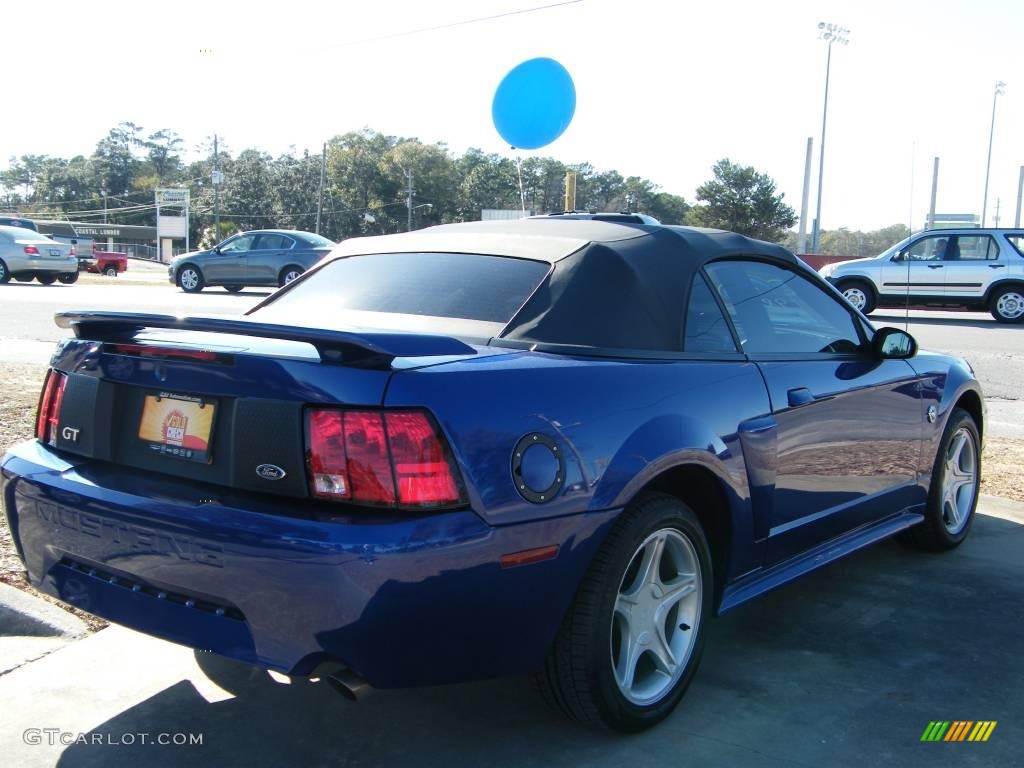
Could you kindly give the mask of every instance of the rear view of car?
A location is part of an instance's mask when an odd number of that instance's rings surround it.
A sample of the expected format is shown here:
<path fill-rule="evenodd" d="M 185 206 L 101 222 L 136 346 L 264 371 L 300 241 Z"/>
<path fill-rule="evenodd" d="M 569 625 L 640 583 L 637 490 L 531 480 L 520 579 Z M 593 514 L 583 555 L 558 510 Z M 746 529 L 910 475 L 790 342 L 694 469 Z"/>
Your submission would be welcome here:
<path fill-rule="evenodd" d="M 9 282 L 12 278 L 20 282 L 29 282 L 34 279 L 46 286 L 55 282 L 72 283 L 78 279 L 78 263 L 71 251 L 71 246 L 54 240 L 31 229 L 0 225 L 0 284 Z"/>

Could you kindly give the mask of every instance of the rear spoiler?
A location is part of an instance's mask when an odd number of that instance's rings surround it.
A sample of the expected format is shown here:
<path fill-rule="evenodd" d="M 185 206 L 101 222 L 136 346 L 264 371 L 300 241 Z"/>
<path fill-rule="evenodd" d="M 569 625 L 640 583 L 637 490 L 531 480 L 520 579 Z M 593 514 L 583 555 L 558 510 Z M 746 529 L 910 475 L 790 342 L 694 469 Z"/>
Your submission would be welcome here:
<path fill-rule="evenodd" d="M 382 332 L 350 332 L 255 322 L 226 317 L 183 317 L 157 314 L 101 311 L 79 311 L 54 314 L 58 327 L 73 329 L 77 338 L 101 341 L 121 340 L 147 328 L 155 328 L 231 334 L 307 343 L 315 347 L 323 362 L 389 365 L 394 358 L 477 354 L 471 346 L 452 337 L 440 335 Z"/>

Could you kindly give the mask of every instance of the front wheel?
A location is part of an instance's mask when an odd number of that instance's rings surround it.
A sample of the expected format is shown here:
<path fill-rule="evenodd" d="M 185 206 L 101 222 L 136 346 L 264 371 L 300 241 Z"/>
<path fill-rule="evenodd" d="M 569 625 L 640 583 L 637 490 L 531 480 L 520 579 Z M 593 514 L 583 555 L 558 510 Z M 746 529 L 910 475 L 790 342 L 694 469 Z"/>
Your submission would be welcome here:
<path fill-rule="evenodd" d="M 875 309 L 877 304 L 873 290 L 867 283 L 861 280 L 849 280 L 838 283 L 838 289 L 852 306 L 860 311 L 865 315 L 871 313 Z"/>
<path fill-rule="evenodd" d="M 79 278 L 79 271 L 64 273 L 59 274 L 58 277 L 59 282 L 63 284 L 71 284 L 76 283 Z"/>
<path fill-rule="evenodd" d="M 57 279 L 57 275 L 50 273 L 39 273 L 35 276 L 38 282 L 44 285 L 52 285 Z"/>
<path fill-rule="evenodd" d="M 203 290 L 204 284 L 204 280 L 199 269 L 191 265 L 186 265 L 180 271 L 178 277 L 178 282 L 183 291 L 190 293 L 197 293 Z"/>
<path fill-rule="evenodd" d="M 9 271 L 5 262 L 0 258 L 0 284 L 5 284 L 9 282 L 11 278 L 11 275 Z"/>
<path fill-rule="evenodd" d="M 615 524 L 582 582 L 542 670 L 534 678 L 545 698 L 568 716 L 584 723 L 627 732 L 644 730 L 665 719 L 677 705 L 696 672 L 702 652 L 706 619 L 710 616 L 713 589 L 711 559 L 705 535 L 695 514 L 678 499 L 662 494 L 648 494 L 630 505 Z"/>
<path fill-rule="evenodd" d="M 1019 323 L 1024 322 L 1024 288 L 1013 286 L 1008 286 L 997 290 L 992 296 L 990 302 L 990 312 L 998 322 L 1007 323 Z"/>
<path fill-rule="evenodd" d="M 970 530 L 978 500 L 981 472 L 981 442 L 976 423 L 967 411 L 957 408 L 951 413 L 934 463 L 924 521 L 908 530 L 905 541 L 916 548 L 931 551 L 940 551 L 954 548 L 963 542 Z"/>

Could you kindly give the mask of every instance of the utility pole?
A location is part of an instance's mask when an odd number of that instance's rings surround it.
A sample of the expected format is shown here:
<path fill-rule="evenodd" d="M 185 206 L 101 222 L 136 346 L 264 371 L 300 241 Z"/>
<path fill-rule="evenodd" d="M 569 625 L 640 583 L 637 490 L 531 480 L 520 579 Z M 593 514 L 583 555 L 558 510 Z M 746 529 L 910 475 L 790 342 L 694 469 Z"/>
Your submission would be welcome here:
<path fill-rule="evenodd" d="M 413 175 L 411 171 L 405 171 L 407 182 L 407 231 L 412 231 L 413 195 L 414 197 L 413 180 Z"/>
<path fill-rule="evenodd" d="M 987 202 L 993 140 L 997 98 L 1003 93 L 1006 84 L 1002 81 L 998 81 L 995 85 L 993 97 L 992 111 L 986 168 L 983 204 L 981 226 L 984 228 L 986 224 Z"/>
<path fill-rule="evenodd" d="M 1015 220 L 1015 228 L 1020 228 L 1021 226 L 1022 198 L 1024 198 L 1024 166 L 1020 166 L 1019 175 L 1018 190 Z"/>
<path fill-rule="evenodd" d="M 817 198 L 816 210 L 812 240 L 812 252 L 817 253 L 820 245 L 821 215 L 826 129 L 829 93 L 832 44 L 837 42 L 844 45 L 848 43 L 849 30 L 835 25 L 821 22 L 817 25 L 820 31 L 819 38 L 825 40 L 827 44 L 826 73 L 821 136 L 819 148 L 819 164 Z"/>
<path fill-rule="evenodd" d="M 807 218 L 808 214 L 809 194 L 811 173 L 813 152 L 813 138 L 808 136 L 807 141 L 801 210 L 799 222 L 799 229 L 797 247 L 797 253 L 800 254 L 806 253 Z"/>
<path fill-rule="evenodd" d="M 567 212 L 574 211 L 576 204 L 576 173 L 570 171 L 566 173 L 565 180 L 564 210 Z"/>
<path fill-rule="evenodd" d="M 927 228 L 930 229 L 934 227 L 935 216 L 937 195 L 937 190 L 940 158 L 937 155 L 934 160 L 933 174 L 929 213 L 927 221 Z"/>
<path fill-rule="evenodd" d="M 215 227 L 215 237 L 218 244 L 221 239 L 220 231 L 219 204 L 219 196 L 218 192 L 220 177 L 218 162 L 218 138 L 216 134 L 214 136 L 214 155 L 212 181 L 214 189 L 214 205 Z"/>
<path fill-rule="evenodd" d="M 318 197 L 318 205 L 316 219 L 315 233 L 320 234 L 321 213 L 322 205 L 325 174 L 326 154 L 326 141 L 323 144 L 321 170 Z"/>

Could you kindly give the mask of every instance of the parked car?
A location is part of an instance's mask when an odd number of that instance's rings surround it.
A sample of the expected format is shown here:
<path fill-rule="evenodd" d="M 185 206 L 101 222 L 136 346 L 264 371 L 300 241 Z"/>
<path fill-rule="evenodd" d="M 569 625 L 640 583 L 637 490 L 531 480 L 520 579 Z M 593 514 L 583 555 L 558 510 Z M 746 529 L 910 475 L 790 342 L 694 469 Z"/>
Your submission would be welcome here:
<path fill-rule="evenodd" d="M 0 216 L 0 226 L 8 226 L 29 229 L 33 231 L 38 231 L 37 225 L 32 221 L 28 219 L 18 217 Z"/>
<path fill-rule="evenodd" d="M 50 285 L 58 280 L 63 283 L 74 283 L 78 278 L 78 265 L 68 245 L 55 241 L 33 229 L 0 225 L 0 285 L 9 282 L 12 277 L 19 282 L 28 282 L 34 279 L 45 285 Z"/>
<path fill-rule="evenodd" d="M 168 269 L 169 281 L 190 293 L 200 292 L 205 286 L 222 286 L 230 292 L 237 292 L 245 286 L 283 286 L 295 279 L 327 254 L 335 243 L 315 233 L 292 230 L 256 230 L 235 235 L 209 250 L 184 254 L 175 258 Z"/>
<path fill-rule="evenodd" d="M 320 677 L 356 697 L 369 685 L 388 689 L 532 672 L 548 699 L 580 721 L 632 732 L 655 724 L 676 706 L 697 670 L 711 618 L 895 533 L 923 550 L 954 549 L 969 534 L 978 497 L 984 416 L 980 386 L 964 360 L 919 351 L 911 335 L 894 328 L 876 329 L 824 280 L 781 247 L 716 230 L 557 218 L 468 223 L 345 241 L 323 262 L 237 319 L 75 310 L 57 317 L 77 337 L 61 342 L 43 386 L 36 438 L 12 447 L 0 464 L 0 494 L 31 585 L 92 613 L 161 637 L 291 675 Z"/>
<path fill-rule="evenodd" d="M 128 254 L 124 252 L 104 251 L 94 250 L 91 257 L 79 257 L 79 266 L 84 271 L 114 277 L 128 269 Z"/>
<path fill-rule="evenodd" d="M 877 257 L 843 262 L 823 266 L 820 273 L 837 287 L 856 308 L 868 314 L 878 307 L 900 307 L 915 305 L 989 311 L 998 322 L 1019 323 L 1024 321 L 1024 230 L 968 228 L 925 231 L 901 241 Z"/>

